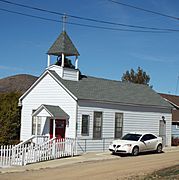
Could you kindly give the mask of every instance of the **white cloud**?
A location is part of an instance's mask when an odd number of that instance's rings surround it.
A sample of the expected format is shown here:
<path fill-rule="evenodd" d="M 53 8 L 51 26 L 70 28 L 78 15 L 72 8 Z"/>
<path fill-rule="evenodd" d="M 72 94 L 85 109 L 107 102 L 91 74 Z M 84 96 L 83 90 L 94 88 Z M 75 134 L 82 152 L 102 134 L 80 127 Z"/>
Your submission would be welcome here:
<path fill-rule="evenodd" d="M 129 54 L 133 57 L 138 58 L 139 60 L 155 62 L 162 63 L 173 63 L 177 61 L 175 58 L 171 57 L 152 56 L 153 55 L 135 53 L 134 53 Z"/>

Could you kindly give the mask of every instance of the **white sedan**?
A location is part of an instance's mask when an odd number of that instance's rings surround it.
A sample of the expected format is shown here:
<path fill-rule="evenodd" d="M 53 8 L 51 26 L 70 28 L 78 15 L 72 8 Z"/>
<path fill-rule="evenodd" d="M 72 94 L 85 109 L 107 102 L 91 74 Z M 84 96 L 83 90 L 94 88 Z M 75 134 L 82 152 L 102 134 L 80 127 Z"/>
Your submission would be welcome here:
<path fill-rule="evenodd" d="M 129 133 L 123 136 L 122 139 L 114 140 L 109 146 L 109 150 L 113 152 L 111 153 L 116 153 L 131 154 L 135 156 L 137 156 L 140 152 L 155 151 L 161 154 L 163 146 L 162 145 L 162 138 L 155 135 L 151 133 L 142 133 L 138 132 L 140 133 Z"/>

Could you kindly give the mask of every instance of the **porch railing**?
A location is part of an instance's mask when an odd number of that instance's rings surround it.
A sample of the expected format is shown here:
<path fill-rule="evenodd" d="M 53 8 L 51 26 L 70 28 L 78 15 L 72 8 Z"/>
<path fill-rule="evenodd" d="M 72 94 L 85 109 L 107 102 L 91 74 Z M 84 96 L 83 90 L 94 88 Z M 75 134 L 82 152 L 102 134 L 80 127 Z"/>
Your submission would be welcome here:
<path fill-rule="evenodd" d="M 43 135 L 35 135 L 31 136 L 29 139 L 25 139 L 27 140 L 20 142 L 22 143 L 20 143 L 15 146 L 20 146 L 24 144 L 29 144 L 30 143 L 37 144 L 41 144 L 49 140 L 49 136 Z"/>
<path fill-rule="evenodd" d="M 102 151 L 103 151 L 103 152 L 108 150 L 109 146 L 109 145 L 114 139 L 114 137 L 106 137 L 108 138 L 95 139 L 91 138 L 81 139 L 77 139 L 77 148 L 78 154 L 86 152 Z"/>
<path fill-rule="evenodd" d="M 20 165 L 24 165 L 32 163 L 55 159 L 63 157 L 72 156 L 76 154 L 76 142 L 75 140 L 70 138 L 60 139 L 53 138 L 40 144 L 29 143 L 28 141 L 25 143 L 21 143 L 18 145 L 14 146 L 10 145 L 4 146 L 0 146 L 0 167 L 5 166 Z"/>

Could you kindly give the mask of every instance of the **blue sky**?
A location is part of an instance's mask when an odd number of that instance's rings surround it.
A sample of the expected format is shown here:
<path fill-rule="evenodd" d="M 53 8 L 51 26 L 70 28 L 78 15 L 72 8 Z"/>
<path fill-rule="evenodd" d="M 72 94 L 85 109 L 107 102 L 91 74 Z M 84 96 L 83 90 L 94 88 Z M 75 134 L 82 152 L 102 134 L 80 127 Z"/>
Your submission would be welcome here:
<path fill-rule="evenodd" d="M 120 80 L 124 72 L 132 68 L 136 70 L 139 66 L 151 76 L 150 84 L 153 85 L 153 89 L 159 92 L 175 94 L 177 83 L 177 79 L 179 75 L 179 32 L 169 33 L 140 33 L 115 31 L 89 28 L 71 25 L 67 25 L 66 29 L 68 34 L 71 38 L 80 53 L 79 62 L 79 68 L 83 74 L 110 79 Z M 30 74 L 38 76 L 45 70 L 47 62 L 47 52 L 49 48 L 62 31 L 62 24 L 59 23 L 46 21 L 0 11 L 0 78 L 18 74 Z M 80 0 L 76 1 L 68 0 L 15 0 L 11 2 L 19 3 L 73 15 L 120 23 L 152 27 L 164 28 L 179 29 L 179 21 L 145 12 L 140 11 L 112 3 L 107 0 Z M 147 0 L 143 1 L 139 0 L 119 0 L 122 2 L 159 12 L 179 17 L 179 0 Z M 0 8 L 41 16 L 54 19 L 61 20 L 60 16 L 23 8 L 0 2 Z M 71 18 L 67 18 L 69 22 L 83 23 L 95 25 L 106 26 L 106 25 L 88 22 Z M 179 95 L 179 87 L 177 93 Z"/>

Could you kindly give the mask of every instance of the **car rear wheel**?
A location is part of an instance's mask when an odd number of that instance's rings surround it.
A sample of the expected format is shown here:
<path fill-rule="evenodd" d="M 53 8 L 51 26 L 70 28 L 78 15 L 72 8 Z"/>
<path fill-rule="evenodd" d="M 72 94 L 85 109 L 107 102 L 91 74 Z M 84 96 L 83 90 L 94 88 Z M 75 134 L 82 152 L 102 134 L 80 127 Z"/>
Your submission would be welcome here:
<path fill-rule="evenodd" d="M 157 153 L 161 153 L 162 151 L 162 144 L 159 144 L 157 147 L 156 151 Z"/>
<path fill-rule="evenodd" d="M 135 146 L 132 151 L 132 155 L 135 156 L 137 156 L 139 153 L 139 147 Z"/>

